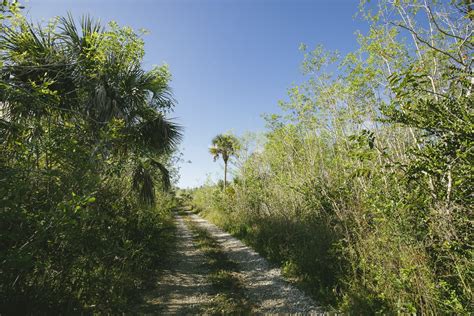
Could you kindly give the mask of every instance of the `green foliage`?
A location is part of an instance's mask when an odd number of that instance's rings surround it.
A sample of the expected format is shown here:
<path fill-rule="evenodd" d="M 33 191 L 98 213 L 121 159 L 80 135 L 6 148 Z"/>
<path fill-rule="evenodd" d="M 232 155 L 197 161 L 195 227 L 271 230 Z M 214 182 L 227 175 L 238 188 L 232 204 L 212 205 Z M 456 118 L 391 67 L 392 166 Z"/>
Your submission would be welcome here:
<path fill-rule="evenodd" d="M 19 14 L 19 11 L 25 8 L 16 0 L 3 0 L 0 4 L 0 27 L 6 21 L 7 21 L 11 18 Z"/>
<path fill-rule="evenodd" d="M 302 68 L 309 80 L 289 89 L 289 100 L 279 103 L 286 114 L 267 116 L 268 130 L 264 147 L 245 155 L 246 159 L 240 164 L 236 180 L 224 193 L 215 186 L 204 186 L 193 191 L 193 204 L 208 218 L 248 243 L 265 256 L 282 265 L 284 273 L 303 285 L 318 301 L 355 314 L 387 314 L 406 313 L 429 314 L 468 314 L 472 308 L 472 255 L 473 163 L 472 60 L 464 57 L 472 55 L 472 22 L 469 18 L 471 10 L 465 1 L 453 4 L 436 1 L 408 1 L 379 1 L 377 12 L 360 11 L 371 24 L 368 34 L 358 34 L 360 49 L 341 58 L 337 53 L 327 52 L 320 46 L 309 52 L 305 45 L 301 47 L 305 54 Z M 336 74 L 329 72 L 335 65 L 340 71 Z"/>
<path fill-rule="evenodd" d="M 121 28 L 113 22 L 107 29 L 89 18 L 83 18 L 79 28 L 71 17 L 58 19 L 46 27 L 34 26 L 18 16 L 7 25 L 2 26 L 0 37 L 1 62 L 0 91 L 0 204 L 0 313 L 118 313 L 126 311 L 149 276 L 149 270 L 161 261 L 166 252 L 171 209 L 175 204 L 171 194 L 162 189 L 170 188 L 169 170 L 172 156 L 181 134 L 178 126 L 166 119 L 165 114 L 174 105 L 168 87 L 170 76 L 166 67 L 159 67 L 147 72 L 142 69 L 143 40 L 129 28 Z"/>

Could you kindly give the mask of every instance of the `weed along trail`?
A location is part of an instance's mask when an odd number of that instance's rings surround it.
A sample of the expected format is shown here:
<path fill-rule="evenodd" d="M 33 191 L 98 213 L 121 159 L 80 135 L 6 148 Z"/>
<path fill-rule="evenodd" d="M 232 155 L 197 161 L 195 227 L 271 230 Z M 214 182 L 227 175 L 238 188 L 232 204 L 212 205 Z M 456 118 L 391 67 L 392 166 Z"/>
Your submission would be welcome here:
<path fill-rule="evenodd" d="M 266 261 L 254 251 L 232 236 L 197 215 L 187 212 L 181 212 L 175 215 L 177 229 L 176 233 L 177 241 L 176 249 L 171 258 L 168 267 L 162 273 L 157 283 L 155 292 L 151 293 L 146 297 L 147 307 L 144 312 L 167 314 L 205 314 L 228 313 L 246 314 L 251 313 L 293 313 L 318 314 L 323 312 L 312 300 L 299 290 L 292 286 L 282 278 L 279 269 L 270 267 Z"/>

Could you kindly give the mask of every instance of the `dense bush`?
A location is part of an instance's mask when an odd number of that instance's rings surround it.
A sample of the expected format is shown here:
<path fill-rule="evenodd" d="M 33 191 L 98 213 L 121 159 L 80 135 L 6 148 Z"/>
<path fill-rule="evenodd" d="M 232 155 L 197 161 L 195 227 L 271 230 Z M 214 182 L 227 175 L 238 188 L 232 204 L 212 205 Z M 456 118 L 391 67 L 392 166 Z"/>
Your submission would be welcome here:
<path fill-rule="evenodd" d="M 60 19 L 43 28 L 28 23 L 4 2 L 1 12 L 11 12 L 0 19 L 0 152 L 0 314 L 99 313 L 119 313 L 127 310 L 164 255 L 169 244 L 170 210 L 175 204 L 171 194 L 164 192 L 169 186 L 170 157 L 179 138 L 179 128 L 163 117 L 173 104 L 168 88 L 169 74 L 164 66 L 145 73 L 141 66 L 143 55 L 143 41 L 130 28 L 120 28 L 113 22 L 106 29 L 86 17 L 79 28 L 71 17 Z"/>
<path fill-rule="evenodd" d="M 472 10 L 461 3 L 450 4 L 434 2 L 380 1 L 379 11 L 366 14 L 372 25 L 367 35 L 358 34 L 361 49 L 342 58 L 319 47 L 310 52 L 303 46 L 305 57 L 302 68 L 309 78 L 307 82 L 290 88 L 289 101 L 280 103 L 288 115 L 267 117 L 269 129 L 264 146 L 242 156 L 247 157 L 238 170 L 234 183 L 224 193 L 219 187 L 207 186 L 195 190 L 193 202 L 207 217 L 245 240 L 266 256 L 282 264 L 285 273 L 302 281 L 318 300 L 357 314 L 377 313 L 468 314 L 472 308 L 472 208 L 472 167 L 474 141 L 472 107 L 472 60 L 468 56 L 472 56 Z M 336 76 L 323 69 L 334 69 L 334 62 L 340 68 Z M 411 47 L 406 40 L 413 39 Z"/>
<path fill-rule="evenodd" d="M 98 185 L 91 195 L 79 196 L 66 189 L 56 205 L 39 204 L 46 194 L 31 177 L 24 179 L 18 177 L 6 179 L 11 186 L 6 191 L 2 188 L 1 192 L 10 202 L 2 207 L 1 238 L 2 254 L 2 286 L 0 294 L 2 299 L 2 311 L 8 313 L 44 313 L 56 311 L 78 311 L 86 310 L 108 312 L 117 312 L 129 307 L 131 300 L 136 298 L 145 281 L 152 277 L 152 271 L 162 260 L 166 253 L 168 240 L 163 230 L 170 224 L 169 208 L 173 206 L 173 201 L 165 196 L 160 196 L 160 208 L 144 207 L 134 198 L 123 198 L 128 184 L 118 180 L 105 186 Z M 19 185 L 30 196 L 16 199 L 12 196 Z M 61 183 L 49 189 L 62 191 Z"/>

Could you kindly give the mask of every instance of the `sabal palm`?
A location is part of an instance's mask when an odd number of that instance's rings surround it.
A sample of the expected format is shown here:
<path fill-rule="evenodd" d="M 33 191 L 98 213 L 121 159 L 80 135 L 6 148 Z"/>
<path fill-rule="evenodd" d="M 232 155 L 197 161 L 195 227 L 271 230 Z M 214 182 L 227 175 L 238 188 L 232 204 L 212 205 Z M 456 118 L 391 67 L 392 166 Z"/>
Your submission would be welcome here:
<path fill-rule="evenodd" d="M 235 155 L 238 149 L 239 145 L 237 138 L 231 135 L 220 134 L 213 138 L 212 145 L 209 149 L 209 151 L 213 156 L 215 162 L 219 157 L 222 157 L 224 164 L 224 189 L 226 188 L 227 182 L 227 171 L 229 158 L 234 155 Z"/>
<path fill-rule="evenodd" d="M 59 20 L 58 31 L 49 29 L 45 30 L 24 22 L 21 28 L 7 28 L 1 33 L 3 59 L 10 61 L 3 64 L 1 81 L 3 89 L 0 93 L 0 100 L 7 119 L 2 126 L 3 132 L 7 132 L 11 123 L 51 116 L 52 112 L 61 120 L 74 116 L 86 122 L 91 133 L 100 142 L 100 132 L 111 120 L 120 119 L 125 123 L 121 132 L 124 136 L 124 142 L 113 146 L 122 146 L 120 152 L 125 153 L 137 158 L 133 177 L 135 186 L 145 200 L 151 200 L 153 193 L 153 182 L 149 181 L 150 170 L 143 171 L 147 168 L 155 168 L 162 173 L 165 187 L 169 186 L 168 170 L 156 159 L 173 151 L 181 138 L 181 128 L 165 118 L 164 112 L 173 106 L 174 102 L 168 84 L 168 78 L 165 70 L 157 68 L 147 72 L 143 70 L 140 63 L 141 55 L 124 53 L 119 42 L 108 39 L 103 27 L 89 18 L 83 18 L 79 29 L 70 15 L 69 17 Z M 48 89 L 55 91 L 53 95 L 38 95 L 37 83 L 48 82 Z M 111 154 L 110 146 L 101 143 L 105 154 Z M 110 40 L 109 46 L 100 45 L 106 40 Z"/>

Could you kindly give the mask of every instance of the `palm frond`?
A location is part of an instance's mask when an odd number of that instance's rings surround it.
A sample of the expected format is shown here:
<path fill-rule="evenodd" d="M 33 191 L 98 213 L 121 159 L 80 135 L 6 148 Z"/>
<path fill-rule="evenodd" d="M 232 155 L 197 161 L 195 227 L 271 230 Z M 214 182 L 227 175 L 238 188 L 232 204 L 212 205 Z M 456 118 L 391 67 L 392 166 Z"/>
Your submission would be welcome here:
<path fill-rule="evenodd" d="M 90 16 L 86 15 L 82 17 L 81 22 L 81 29 L 79 30 L 75 21 L 71 13 L 68 13 L 67 17 L 62 17 L 59 21 L 59 29 L 61 30 L 62 40 L 67 44 L 70 51 L 74 52 L 78 55 L 84 52 L 84 49 L 87 49 L 94 45 L 94 42 L 90 41 L 92 39 L 91 35 L 95 33 L 102 33 L 104 30 L 104 28 L 98 20 L 93 20 Z"/>
<path fill-rule="evenodd" d="M 0 36 L 0 41 L 7 61 L 1 69 L 2 85 L 1 99 L 13 120 L 33 116 L 40 116 L 45 114 L 45 104 L 54 104 L 59 107 L 68 107 L 71 102 L 60 102 L 55 98 L 40 91 L 43 83 L 48 82 L 50 91 L 57 91 L 61 95 L 65 95 L 75 89 L 71 84 L 69 66 L 61 47 L 57 42 L 57 36 L 49 29 L 45 30 L 23 21 L 19 28 L 5 27 Z"/>
<path fill-rule="evenodd" d="M 152 176 L 149 169 L 145 167 L 142 163 L 138 162 L 135 167 L 132 174 L 132 188 L 139 193 L 140 200 L 147 204 L 153 204 L 155 199 L 154 185 Z"/>
<path fill-rule="evenodd" d="M 132 175 L 132 188 L 139 193 L 140 200 L 147 204 L 153 204 L 155 201 L 155 188 L 152 169 L 155 168 L 158 170 L 161 175 L 161 183 L 164 190 L 167 191 L 171 188 L 171 184 L 170 175 L 168 170 L 162 163 L 155 159 L 147 157 L 139 159 L 133 170 Z"/>
<path fill-rule="evenodd" d="M 182 138 L 182 127 L 164 118 L 163 114 L 155 113 L 154 117 L 139 123 L 135 130 L 136 130 L 135 135 L 136 143 L 140 144 L 153 151 L 157 154 L 165 154 L 170 153 L 175 150 Z"/>
<path fill-rule="evenodd" d="M 154 159 L 150 159 L 151 164 L 160 171 L 162 177 L 161 178 L 164 190 L 168 191 L 171 187 L 171 183 L 170 176 L 168 169 L 161 163 Z"/>
<path fill-rule="evenodd" d="M 144 88 L 148 90 L 151 94 L 149 105 L 158 110 L 166 110 L 170 109 L 175 105 L 176 101 L 173 97 L 171 89 L 169 85 L 169 75 L 164 69 L 160 68 L 155 68 L 150 71 L 146 72 L 143 77 Z"/>
<path fill-rule="evenodd" d="M 212 156 L 213 154 L 213 160 L 216 161 L 219 157 L 221 153 L 221 150 L 217 147 L 213 146 L 209 148 L 209 151 Z"/>

